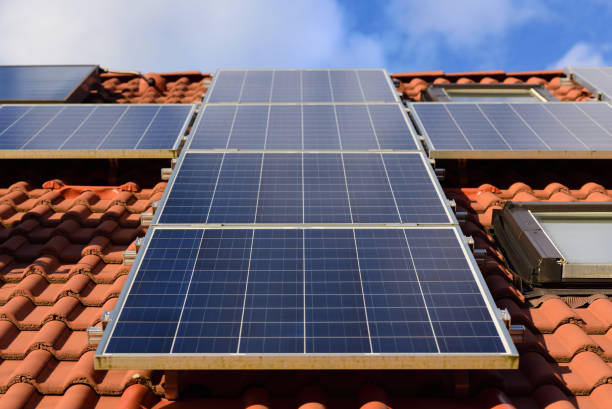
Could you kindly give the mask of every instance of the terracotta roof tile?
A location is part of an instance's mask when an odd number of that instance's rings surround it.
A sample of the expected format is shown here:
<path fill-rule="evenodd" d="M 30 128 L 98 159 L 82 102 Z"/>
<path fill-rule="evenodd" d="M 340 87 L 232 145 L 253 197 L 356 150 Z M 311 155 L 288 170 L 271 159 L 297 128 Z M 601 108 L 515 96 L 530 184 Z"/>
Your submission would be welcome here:
<path fill-rule="evenodd" d="M 92 91 L 85 102 L 140 103 L 189 103 L 200 102 L 210 83 L 211 74 L 206 74 L 196 71 L 169 73 L 150 73 L 141 75 L 109 72 L 100 74 L 100 87 Z"/>

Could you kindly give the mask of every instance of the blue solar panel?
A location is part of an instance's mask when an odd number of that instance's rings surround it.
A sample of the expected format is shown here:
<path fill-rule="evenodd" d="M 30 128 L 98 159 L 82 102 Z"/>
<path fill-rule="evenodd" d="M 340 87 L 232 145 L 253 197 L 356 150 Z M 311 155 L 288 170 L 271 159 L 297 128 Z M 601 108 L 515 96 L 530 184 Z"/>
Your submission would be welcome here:
<path fill-rule="evenodd" d="M 200 112 L 187 149 L 215 149 L 288 150 L 379 150 L 418 150 L 405 117 L 399 104 L 370 104 L 304 105 L 300 104 L 276 105 L 208 105 Z"/>
<path fill-rule="evenodd" d="M 388 178 L 380 155 L 350 154 L 344 154 L 343 156 L 346 173 L 347 186 L 349 194 L 350 204 L 353 220 L 356 223 L 399 223 L 400 219 Z"/>
<path fill-rule="evenodd" d="M 397 99 L 384 70 L 358 70 L 352 69 L 332 70 L 322 69 L 320 70 L 220 70 L 215 76 L 207 97 L 206 103 L 287 103 L 372 102 L 397 102 Z"/>
<path fill-rule="evenodd" d="M 199 115 L 199 121 L 192 133 L 192 141 L 190 145 L 190 149 L 221 149 L 226 148 L 232 128 L 237 110 L 237 106 L 217 106 L 211 105 L 205 107 Z"/>
<path fill-rule="evenodd" d="M 289 149 L 295 150 L 302 149 L 302 106 L 296 105 L 281 105 L 277 106 L 270 106 L 266 143 L 265 149 Z"/>
<path fill-rule="evenodd" d="M 302 90 L 301 85 L 301 72 L 294 70 L 276 70 L 274 73 L 271 96 L 270 102 L 275 103 L 285 103 L 301 101 L 301 94 Z"/>
<path fill-rule="evenodd" d="M 77 102 L 83 99 L 89 89 L 88 85 L 83 83 L 97 72 L 98 67 L 93 65 L 75 65 L 71 66 L 0 66 L 0 101 L 27 102 L 41 101 L 52 102 Z M 83 92 L 77 92 L 79 87 L 83 87 Z"/>
<path fill-rule="evenodd" d="M 304 176 L 304 223 L 352 223 L 343 163 L 341 154 L 307 154 L 303 156 Z"/>
<path fill-rule="evenodd" d="M 304 141 L 303 143 L 304 149 L 340 149 L 340 141 L 337 122 L 334 107 L 330 105 L 305 105 L 303 108 L 303 119 Z"/>
<path fill-rule="evenodd" d="M 408 125 L 402 113 L 403 107 L 398 104 L 384 105 L 369 105 L 368 108 L 376 134 L 380 148 L 381 149 L 413 150 L 418 149 L 413 139 L 408 135 L 411 135 Z"/>
<path fill-rule="evenodd" d="M 165 202 L 164 211 L 159 219 L 159 223 L 177 223 L 187 220 L 193 223 L 202 223 L 206 221 L 215 189 L 218 185 L 217 181 L 223 158 L 223 154 L 197 154 L 187 153 L 184 158 L 179 171 L 176 175 L 172 189 L 172 193 Z"/>
<path fill-rule="evenodd" d="M 270 354 L 289 353 L 310 354 L 329 353 L 376 354 L 399 353 L 502 353 L 506 351 L 493 316 L 477 283 L 454 228 L 420 229 L 242 229 L 206 230 L 154 229 L 118 317 L 113 323 L 113 332 L 104 352 L 108 354 Z"/>
<path fill-rule="evenodd" d="M 366 101 L 395 102 L 396 100 L 393 91 L 389 92 L 389 77 L 381 70 L 358 70 L 359 81 Z"/>
<path fill-rule="evenodd" d="M 271 90 L 273 75 L 273 71 L 247 71 L 245 81 L 242 89 L 241 102 L 247 103 L 252 102 L 269 102 L 271 97 Z"/>
<path fill-rule="evenodd" d="M 332 102 L 332 95 L 330 79 L 328 70 L 314 70 L 310 71 L 302 71 L 302 98 L 301 102 Z"/>
<path fill-rule="evenodd" d="M 219 154 L 188 152 L 169 189 L 167 204 L 162 206 L 159 223 L 193 224 L 202 223 L 283 223 L 293 224 L 314 223 L 450 223 L 445 207 L 421 154 L 398 154 L 360 153 L 348 154 L 326 153 L 225 153 L 221 161 Z"/>
<path fill-rule="evenodd" d="M 246 75 L 246 71 L 236 71 L 224 70 L 218 72 L 214 77 L 215 86 L 214 92 L 207 93 L 207 102 L 212 103 L 234 102 L 239 100 L 241 95 L 242 90 Z"/>
<path fill-rule="evenodd" d="M 374 150 L 379 148 L 378 142 L 371 124 L 368 112 L 367 107 L 363 105 L 336 105 L 335 107 L 341 138 L 342 148 L 350 150 L 366 150 L 370 149 Z"/>
<path fill-rule="evenodd" d="M 253 223 L 255 219 L 259 191 L 262 162 L 262 154 L 225 154 L 222 167 L 220 171 L 209 214 L 206 223 Z M 202 223 L 197 219 L 185 216 L 181 222 L 186 223 Z M 169 198 L 174 194 L 172 188 Z"/>
<path fill-rule="evenodd" d="M 363 95 L 360 88 L 356 70 L 333 70 L 329 72 L 333 90 L 333 102 L 348 102 L 363 101 Z"/>
<path fill-rule="evenodd" d="M 239 106 L 234 121 L 231 136 L 227 148 L 248 149 L 264 149 L 267 130 L 269 106 L 256 105 Z"/>
<path fill-rule="evenodd" d="M 418 156 L 411 160 L 406 160 L 403 155 L 389 154 L 383 154 L 385 166 L 400 216 L 403 223 L 448 223 L 449 219 L 445 212 L 445 208 L 432 182 L 432 178 Z"/>
<path fill-rule="evenodd" d="M 259 187 L 256 222 L 261 223 L 302 223 L 303 217 L 303 206 L 302 201 L 303 197 L 302 184 L 302 154 L 271 154 L 264 157 Z"/>
<path fill-rule="evenodd" d="M 100 151 L 121 150 L 126 151 L 125 157 L 143 155 L 135 151 L 158 150 L 172 150 L 177 148 L 180 134 L 189 119 L 192 109 L 192 105 L 133 105 L 129 106 L 88 104 L 84 105 L 74 104 L 70 105 L 23 105 L 17 106 L 5 105 L 0 108 L 0 150 L 12 151 L 4 154 L 27 156 L 29 151 L 43 151 L 48 155 L 62 156 L 62 152 L 73 151 Z M 53 151 L 60 152 L 53 155 Z"/>
<path fill-rule="evenodd" d="M 0 150 L 14 150 L 19 149 L 39 132 L 47 123 L 55 118 L 63 108 L 61 106 L 53 105 L 44 105 L 42 106 L 35 106 L 5 129 L 0 135 Z"/>
<path fill-rule="evenodd" d="M 490 151 L 485 155 L 470 154 L 470 157 L 528 157 L 540 157 L 544 153 L 549 157 L 591 157 L 594 150 L 600 157 L 608 155 L 599 152 L 612 151 L 612 110 L 608 104 L 600 103 L 425 103 L 411 105 L 427 137 L 431 155 L 435 157 L 466 157 L 468 151 Z M 497 151 L 502 153 L 491 153 Z"/>

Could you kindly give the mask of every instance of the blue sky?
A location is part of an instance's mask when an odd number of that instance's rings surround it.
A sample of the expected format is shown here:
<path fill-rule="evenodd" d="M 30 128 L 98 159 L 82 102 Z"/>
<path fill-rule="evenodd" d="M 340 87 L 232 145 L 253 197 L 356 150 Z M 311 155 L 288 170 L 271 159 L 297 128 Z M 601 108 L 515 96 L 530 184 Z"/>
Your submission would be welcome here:
<path fill-rule="evenodd" d="M 612 0 L 387 0 L 214 0 L 147 0 L 104 0 L 97 2 L 77 0 L 22 0 L 18 1 L 0 0 L 0 64 L 64 64 L 93 63 L 113 69 L 166 72 L 187 70 L 212 71 L 222 67 L 385 67 L 391 72 L 431 70 L 439 69 L 449 72 L 496 69 L 510 71 L 561 68 L 568 65 L 612 65 Z"/>

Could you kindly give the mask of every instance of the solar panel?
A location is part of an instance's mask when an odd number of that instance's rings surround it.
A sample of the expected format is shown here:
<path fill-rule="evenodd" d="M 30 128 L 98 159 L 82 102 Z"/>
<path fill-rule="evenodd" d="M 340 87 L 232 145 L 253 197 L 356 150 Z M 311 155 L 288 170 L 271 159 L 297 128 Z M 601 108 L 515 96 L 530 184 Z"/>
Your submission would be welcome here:
<path fill-rule="evenodd" d="M 401 104 L 333 104 L 311 105 L 294 104 L 272 105 L 268 104 L 244 105 L 206 105 L 199 113 L 186 149 L 222 149 L 261 150 L 418 150 Z"/>
<path fill-rule="evenodd" d="M 571 103 L 565 102 L 553 103 L 540 103 L 413 103 L 411 107 L 418 125 L 422 131 L 429 149 L 430 156 L 438 158 L 612 158 L 612 107 L 605 103 Z"/>
<path fill-rule="evenodd" d="M 107 329 L 95 359 L 100 366 L 170 369 L 210 369 L 249 368 L 253 369 L 344 368 L 513 368 L 516 364 L 516 351 L 495 315 L 490 296 L 483 292 L 483 282 L 466 250 L 457 227 L 440 228 L 364 229 L 176 229 L 152 228 L 118 304 L 119 312 Z"/>
<path fill-rule="evenodd" d="M 0 66 L 0 102 L 33 102 L 37 101 L 46 102 L 81 102 L 87 94 L 91 85 L 97 80 L 98 66 L 94 65 L 68 65 L 64 66 L 42 65 L 40 66 Z"/>
<path fill-rule="evenodd" d="M 223 103 L 291 103 L 370 102 L 398 102 L 395 91 L 385 70 L 381 69 L 338 69 L 334 70 L 321 69 L 317 70 L 219 70 L 214 77 L 205 101 L 210 104 Z"/>
<path fill-rule="evenodd" d="M 180 160 L 160 207 L 157 223 L 186 224 L 220 223 L 227 224 L 274 223 L 294 224 L 314 223 L 450 223 L 449 216 L 434 178 L 421 153 L 396 154 L 364 153 L 211 153 L 187 152 Z"/>
<path fill-rule="evenodd" d="M 193 111 L 193 105 L 130 105 L 80 104 L 60 105 L 0 105 L 0 153 L 6 158 L 33 158 L 37 157 L 54 158 L 80 158 L 94 157 L 107 158 L 130 157 L 174 157 Z"/>
<path fill-rule="evenodd" d="M 570 67 L 565 69 L 566 73 L 571 75 L 574 80 L 596 94 L 601 94 L 602 98 L 609 101 L 612 101 L 612 67 L 608 66 L 603 66 L 601 67 Z"/>

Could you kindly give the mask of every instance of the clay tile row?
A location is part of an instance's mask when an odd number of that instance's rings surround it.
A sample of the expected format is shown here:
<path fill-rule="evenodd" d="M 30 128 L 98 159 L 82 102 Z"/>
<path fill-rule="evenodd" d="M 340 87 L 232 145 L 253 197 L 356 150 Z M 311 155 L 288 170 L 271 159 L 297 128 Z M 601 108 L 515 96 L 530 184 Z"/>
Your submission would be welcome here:
<path fill-rule="evenodd" d="M 27 383 L 33 386 L 40 394 L 63 394 L 69 387 L 75 383 L 87 385 L 98 394 L 109 395 L 120 395 L 129 386 L 133 384 L 143 384 L 154 391 L 158 387 L 151 382 L 152 371 L 120 371 L 116 370 L 102 371 L 94 369 L 93 359 L 94 351 L 87 351 L 76 361 L 59 361 L 48 351 L 41 349 L 30 352 L 23 360 L 4 360 L 0 365 L 0 393 L 4 393 L 13 385 L 17 383 Z"/>

